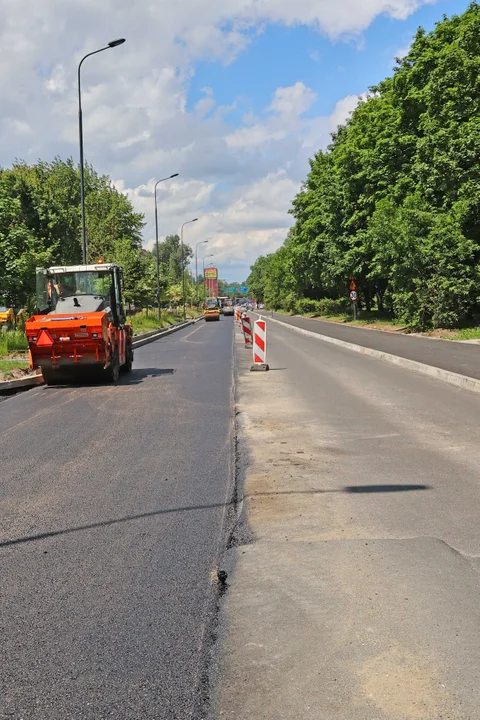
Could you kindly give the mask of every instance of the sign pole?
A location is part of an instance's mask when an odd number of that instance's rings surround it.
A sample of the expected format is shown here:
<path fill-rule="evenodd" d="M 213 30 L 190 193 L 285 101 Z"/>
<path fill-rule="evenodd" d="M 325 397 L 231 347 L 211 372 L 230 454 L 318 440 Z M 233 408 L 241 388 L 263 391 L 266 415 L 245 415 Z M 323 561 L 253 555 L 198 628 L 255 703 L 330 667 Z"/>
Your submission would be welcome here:
<path fill-rule="evenodd" d="M 350 291 L 349 295 L 353 307 L 354 322 L 357 318 L 357 311 L 358 293 L 356 283 L 354 277 L 350 276 Z"/>

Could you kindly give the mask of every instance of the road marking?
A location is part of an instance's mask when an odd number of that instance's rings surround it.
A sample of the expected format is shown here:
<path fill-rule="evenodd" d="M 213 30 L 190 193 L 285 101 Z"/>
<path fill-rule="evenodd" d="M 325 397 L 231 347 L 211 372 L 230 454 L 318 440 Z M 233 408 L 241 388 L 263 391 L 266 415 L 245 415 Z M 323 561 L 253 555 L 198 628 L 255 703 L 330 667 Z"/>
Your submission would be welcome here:
<path fill-rule="evenodd" d="M 198 331 L 203 327 L 205 327 L 204 323 L 203 325 L 200 325 L 197 327 L 187 335 L 182 338 L 181 337 L 181 342 L 187 342 L 189 337 L 190 337 Z M 194 344 L 198 344 L 196 343 L 191 343 Z"/>

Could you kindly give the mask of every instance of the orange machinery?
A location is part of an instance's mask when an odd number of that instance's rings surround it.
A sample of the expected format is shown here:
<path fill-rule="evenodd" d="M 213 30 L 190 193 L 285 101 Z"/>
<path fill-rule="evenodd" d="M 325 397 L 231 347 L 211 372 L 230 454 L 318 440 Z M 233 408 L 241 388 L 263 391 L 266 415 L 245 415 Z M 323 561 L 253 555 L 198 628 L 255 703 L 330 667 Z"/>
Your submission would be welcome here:
<path fill-rule="evenodd" d="M 128 372 L 132 369 L 133 357 L 133 331 L 131 325 L 127 324 L 122 298 L 123 277 L 121 267 L 115 264 L 100 263 L 96 265 L 60 266 L 37 270 L 37 312 L 25 324 L 32 369 L 40 368 L 46 383 L 53 384 L 75 379 L 82 375 L 90 378 L 96 375 L 113 382 L 117 382 L 120 371 Z"/>
<path fill-rule="evenodd" d="M 206 321 L 219 321 L 220 317 L 220 312 L 221 312 L 219 304 L 216 299 L 209 298 L 206 302 L 204 308 L 204 317 Z"/>

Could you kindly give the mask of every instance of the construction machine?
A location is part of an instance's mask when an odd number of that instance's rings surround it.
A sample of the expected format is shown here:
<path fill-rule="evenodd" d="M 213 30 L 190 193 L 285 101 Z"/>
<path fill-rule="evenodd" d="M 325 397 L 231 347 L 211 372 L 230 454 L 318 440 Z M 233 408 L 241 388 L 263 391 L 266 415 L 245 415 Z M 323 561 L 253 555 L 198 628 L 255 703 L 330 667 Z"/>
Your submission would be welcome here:
<path fill-rule="evenodd" d="M 206 321 L 219 321 L 220 317 L 220 309 L 219 304 L 216 298 L 210 298 L 206 300 L 204 308 L 204 317 Z"/>
<path fill-rule="evenodd" d="M 83 377 L 90 379 L 101 377 L 116 383 L 121 371 L 128 372 L 132 369 L 133 357 L 133 330 L 131 324 L 127 324 L 122 297 L 123 277 L 121 266 L 111 263 L 99 263 L 95 265 L 57 266 L 46 269 L 38 268 L 36 275 L 37 290 L 36 313 L 25 324 L 32 369 L 40 369 L 47 385 L 63 383 Z"/>
<path fill-rule="evenodd" d="M 7 328 L 12 328 L 15 324 L 15 312 L 13 307 L 0 306 L 0 327 L 7 326 Z"/>

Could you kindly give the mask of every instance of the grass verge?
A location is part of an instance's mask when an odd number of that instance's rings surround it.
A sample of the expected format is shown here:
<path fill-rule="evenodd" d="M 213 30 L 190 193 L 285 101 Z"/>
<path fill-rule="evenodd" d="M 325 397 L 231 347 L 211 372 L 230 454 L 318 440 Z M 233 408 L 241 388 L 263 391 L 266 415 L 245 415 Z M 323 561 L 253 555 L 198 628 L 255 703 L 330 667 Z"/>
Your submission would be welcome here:
<path fill-rule="evenodd" d="M 362 311 L 355 321 L 352 314 L 324 315 L 319 316 L 312 313 L 302 313 L 300 316 L 327 322 L 352 326 L 366 327 L 374 329 L 381 329 L 396 332 L 406 331 L 405 326 L 397 320 L 393 319 L 387 315 L 374 311 Z M 280 313 L 287 315 L 292 315 L 282 310 L 274 311 Z M 299 315 L 297 312 L 295 315 Z"/>
<path fill-rule="evenodd" d="M 351 326 L 355 326 L 407 334 L 411 333 L 415 331 L 401 323 L 401 322 L 377 311 L 361 311 L 360 315 L 355 322 L 350 314 L 346 314 L 323 316 L 318 316 L 311 313 L 295 313 L 295 315 L 323 321 Z M 426 337 L 431 337 L 446 340 L 462 341 L 471 340 L 480 340 L 480 326 L 452 329 L 439 328 L 434 330 L 430 330 L 418 333 Z M 276 313 L 288 315 L 293 315 L 279 308 Z"/>
<path fill-rule="evenodd" d="M 11 376 L 12 371 L 20 369 L 25 370 L 29 368 L 29 363 L 23 360 L 15 359 L 10 360 L 0 359 L 0 381 L 7 380 L 11 379 L 12 375 Z"/>
<path fill-rule="evenodd" d="M 154 330 L 168 327 L 182 321 L 183 317 L 183 313 L 172 313 L 162 312 L 161 318 L 160 322 L 155 312 L 149 312 L 148 315 L 143 311 L 131 317 L 134 333 L 136 335 Z M 186 310 L 187 319 L 197 317 L 200 313 L 193 309 Z"/>
<path fill-rule="evenodd" d="M 8 331 L 4 333 L 0 333 L 0 357 L 3 357 L 28 351 L 28 343 L 24 332 L 19 330 L 15 331 Z"/>

